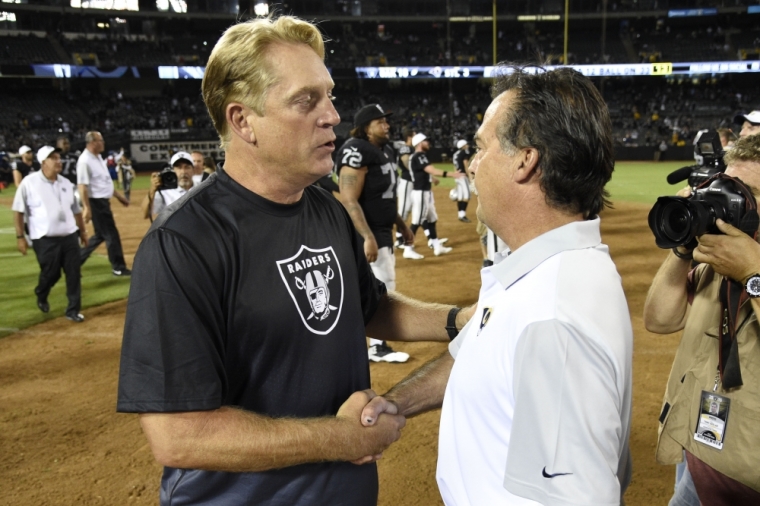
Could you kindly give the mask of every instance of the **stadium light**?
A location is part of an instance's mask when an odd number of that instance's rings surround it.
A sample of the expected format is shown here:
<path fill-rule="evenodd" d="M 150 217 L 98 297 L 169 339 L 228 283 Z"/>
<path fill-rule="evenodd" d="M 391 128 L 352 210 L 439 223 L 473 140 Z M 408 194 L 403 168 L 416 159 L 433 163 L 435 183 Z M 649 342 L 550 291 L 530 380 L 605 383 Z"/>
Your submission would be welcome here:
<path fill-rule="evenodd" d="M 256 15 L 261 17 L 268 16 L 269 12 L 269 4 L 266 2 L 259 2 L 254 5 L 254 12 Z"/>

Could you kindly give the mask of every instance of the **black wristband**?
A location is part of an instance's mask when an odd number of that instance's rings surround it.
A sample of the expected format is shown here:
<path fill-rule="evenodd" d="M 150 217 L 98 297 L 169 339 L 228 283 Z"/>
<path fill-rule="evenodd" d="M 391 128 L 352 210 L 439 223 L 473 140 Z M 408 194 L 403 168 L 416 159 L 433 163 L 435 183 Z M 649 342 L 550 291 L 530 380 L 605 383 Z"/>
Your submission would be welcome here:
<path fill-rule="evenodd" d="M 684 260 L 693 260 L 693 252 L 690 252 L 685 254 L 678 251 L 677 247 L 673 248 L 672 247 L 672 251 L 677 258 Z"/>
<path fill-rule="evenodd" d="M 16 238 L 19 239 L 25 238 L 25 236 L 23 235 L 16 235 Z"/>
<path fill-rule="evenodd" d="M 441 177 L 445 177 L 443 178 L 447 177 L 447 173 L 448 175 L 447 171 L 443 171 L 443 176 Z"/>
<path fill-rule="evenodd" d="M 449 311 L 445 328 L 447 332 L 451 341 L 458 336 L 459 331 L 456 327 L 456 316 L 462 309 L 458 307 L 454 307 Z"/>

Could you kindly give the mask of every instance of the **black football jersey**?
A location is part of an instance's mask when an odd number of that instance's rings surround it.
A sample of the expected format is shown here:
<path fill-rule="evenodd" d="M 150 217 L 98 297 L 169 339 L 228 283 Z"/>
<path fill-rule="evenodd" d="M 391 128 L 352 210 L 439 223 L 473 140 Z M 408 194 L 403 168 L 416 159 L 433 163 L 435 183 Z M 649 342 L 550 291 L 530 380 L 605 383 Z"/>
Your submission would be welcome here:
<path fill-rule="evenodd" d="M 72 153 L 61 154 L 61 158 L 62 168 L 61 175 L 71 181 L 76 187 L 77 183 L 77 177 L 76 168 L 78 157 Z"/>
<path fill-rule="evenodd" d="M 413 190 L 420 190 L 427 191 L 431 190 L 432 182 L 432 175 L 424 171 L 425 167 L 430 166 L 426 153 L 422 152 L 414 152 L 409 159 L 410 171 L 413 183 Z"/>
<path fill-rule="evenodd" d="M 457 172 L 466 173 L 464 161 L 471 159 L 471 154 L 469 150 L 461 149 L 455 152 L 452 158 L 453 163 Z"/>
<path fill-rule="evenodd" d="M 393 241 L 391 232 L 397 215 L 396 204 L 396 154 L 392 146 L 387 144 L 381 149 L 362 139 L 352 138 L 345 142 L 338 152 L 336 159 L 336 171 L 340 174 L 340 169 L 345 166 L 355 169 L 368 167 L 359 201 L 365 216 L 366 221 L 376 238 L 379 247 L 391 246 Z"/>

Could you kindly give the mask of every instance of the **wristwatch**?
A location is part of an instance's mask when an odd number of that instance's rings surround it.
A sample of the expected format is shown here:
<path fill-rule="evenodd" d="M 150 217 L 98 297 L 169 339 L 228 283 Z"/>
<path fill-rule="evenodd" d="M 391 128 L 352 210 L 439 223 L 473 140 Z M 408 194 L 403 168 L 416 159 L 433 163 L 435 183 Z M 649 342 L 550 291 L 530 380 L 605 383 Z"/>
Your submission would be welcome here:
<path fill-rule="evenodd" d="M 755 274 L 750 276 L 747 280 L 745 284 L 745 290 L 751 298 L 755 298 L 760 297 L 760 274 Z"/>

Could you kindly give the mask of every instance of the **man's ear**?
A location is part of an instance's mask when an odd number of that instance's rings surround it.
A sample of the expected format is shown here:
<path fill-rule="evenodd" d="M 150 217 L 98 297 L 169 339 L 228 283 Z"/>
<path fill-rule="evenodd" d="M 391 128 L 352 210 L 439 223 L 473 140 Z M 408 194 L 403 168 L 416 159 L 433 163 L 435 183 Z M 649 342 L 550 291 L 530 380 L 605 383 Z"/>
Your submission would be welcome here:
<path fill-rule="evenodd" d="M 539 154 L 538 150 L 532 147 L 528 147 L 520 150 L 520 165 L 517 169 L 514 174 L 515 181 L 519 183 L 524 183 L 533 177 L 537 176 L 540 170 L 539 167 Z"/>
<path fill-rule="evenodd" d="M 227 105 L 226 112 L 226 121 L 232 135 L 237 136 L 247 143 L 256 145 L 256 137 L 253 122 L 253 116 L 255 112 L 243 104 L 233 102 Z"/>

